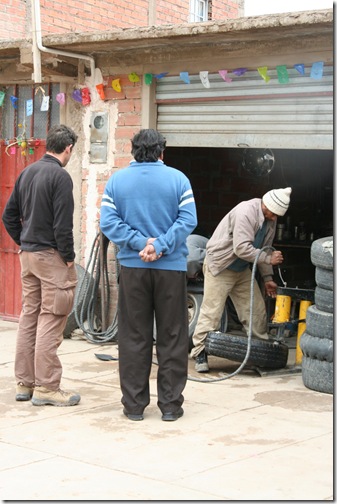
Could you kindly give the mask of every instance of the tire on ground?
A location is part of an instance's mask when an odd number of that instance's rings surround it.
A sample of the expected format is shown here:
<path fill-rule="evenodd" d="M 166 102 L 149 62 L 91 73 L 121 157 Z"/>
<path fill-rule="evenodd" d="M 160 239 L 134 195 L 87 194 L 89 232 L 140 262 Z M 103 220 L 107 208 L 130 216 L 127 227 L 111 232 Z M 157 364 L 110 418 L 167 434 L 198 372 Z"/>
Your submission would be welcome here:
<path fill-rule="evenodd" d="M 334 275 L 332 270 L 319 267 L 315 267 L 315 279 L 317 286 L 329 290 L 333 290 L 334 279 Z"/>
<path fill-rule="evenodd" d="M 333 362 L 329 362 L 311 358 L 309 357 L 303 356 L 302 363 L 302 379 L 303 383 L 306 387 L 316 391 L 326 393 L 333 394 Z"/>
<path fill-rule="evenodd" d="M 264 340 L 252 337 L 249 358 L 246 364 L 247 366 L 264 368 L 265 369 L 279 369 L 285 367 L 287 363 L 289 351 L 287 345 L 274 341 Z M 221 332 L 217 332 L 209 332 L 206 338 L 205 347 L 207 354 L 220 357 L 239 362 L 243 362 L 246 355 L 247 349 L 248 337 Z"/>
<path fill-rule="evenodd" d="M 333 341 L 330 339 L 320 338 L 316 337 L 304 332 L 300 339 L 300 347 L 304 356 L 320 360 L 329 362 L 333 362 L 333 356 L 334 358 L 333 349 Z"/>
<path fill-rule="evenodd" d="M 311 248 L 311 261 L 313 265 L 327 269 L 332 270 L 333 268 L 333 257 L 328 249 L 324 245 L 329 242 L 333 241 L 333 235 L 328 237 L 324 237 L 316 240 L 312 243 Z"/>
<path fill-rule="evenodd" d="M 78 264 L 75 264 L 78 280 L 75 292 L 75 297 L 74 304 L 73 308 L 68 317 L 66 325 L 63 334 L 64 338 L 68 338 L 71 336 L 71 332 L 78 327 L 75 316 L 75 311 L 80 311 L 82 308 L 85 313 L 89 303 L 89 296 L 86 296 L 85 294 L 87 290 L 93 283 L 93 279 L 90 273 L 87 272 L 83 267 Z"/>
<path fill-rule="evenodd" d="M 329 313 L 333 313 L 333 291 L 321 288 L 322 287 L 316 287 L 315 290 L 315 303 L 318 309 Z"/>
<path fill-rule="evenodd" d="M 320 338 L 324 338 L 333 340 L 334 334 L 334 322 L 333 313 L 326 312 L 318 309 L 316 305 L 312 305 L 308 307 L 306 314 L 306 327 L 305 331 L 312 336 Z"/>

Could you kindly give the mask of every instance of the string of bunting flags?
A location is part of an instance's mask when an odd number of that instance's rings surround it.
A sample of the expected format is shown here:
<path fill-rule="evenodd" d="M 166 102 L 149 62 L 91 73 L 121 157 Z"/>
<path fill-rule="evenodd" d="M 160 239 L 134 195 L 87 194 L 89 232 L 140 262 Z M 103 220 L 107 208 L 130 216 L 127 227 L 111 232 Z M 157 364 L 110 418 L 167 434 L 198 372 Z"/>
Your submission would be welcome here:
<path fill-rule="evenodd" d="M 89 105 L 91 100 L 89 87 L 84 87 L 72 90 L 71 98 L 84 106 Z M 233 79 L 230 74 L 236 77 L 241 77 L 249 70 L 246 68 L 237 68 L 230 71 L 225 69 L 217 70 L 224 82 L 230 83 Z M 310 70 L 310 78 L 319 79 L 323 78 L 324 66 L 324 61 L 317 61 L 312 64 Z M 278 82 L 282 84 L 287 84 L 290 79 L 286 65 L 278 65 L 276 68 Z M 38 92 L 42 92 L 40 111 L 48 111 L 49 107 L 50 97 L 45 95 L 45 90 L 40 86 L 35 89 L 35 96 Z M 154 79 L 161 79 L 168 75 L 169 72 L 163 72 L 158 74 L 150 73 L 144 74 L 144 84 L 151 85 Z M 200 81 L 205 88 L 210 88 L 209 75 L 209 71 L 200 71 L 199 74 Z M 256 69 L 265 83 L 269 82 L 271 78 L 268 74 L 268 66 L 263 66 Z M 33 99 L 26 99 L 25 116 L 28 117 L 32 115 L 34 104 Z M 115 92 L 119 93 L 123 92 L 119 77 L 111 80 L 111 86 Z M 104 83 L 100 83 L 95 86 L 99 96 L 103 101 L 105 98 Z M 183 71 L 179 74 L 181 79 L 185 84 L 190 84 L 190 77 L 189 72 Z M 305 64 L 299 63 L 292 66 L 294 67 L 300 75 L 305 76 Z M 134 71 L 127 75 L 130 82 L 135 83 L 140 81 L 139 75 Z M 55 98 L 60 105 L 65 105 L 66 97 L 65 93 L 58 93 Z M 10 100 L 13 108 L 17 110 L 18 102 L 18 97 L 11 95 Z M 0 107 L 4 104 L 5 92 L 0 90 Z"/>

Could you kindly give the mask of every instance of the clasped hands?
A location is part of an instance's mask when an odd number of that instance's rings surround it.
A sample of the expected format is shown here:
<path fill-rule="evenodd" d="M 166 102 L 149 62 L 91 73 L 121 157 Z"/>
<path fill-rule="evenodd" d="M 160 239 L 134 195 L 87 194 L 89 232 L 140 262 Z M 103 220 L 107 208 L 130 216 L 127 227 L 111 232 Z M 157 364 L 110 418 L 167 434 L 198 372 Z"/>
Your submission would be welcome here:
<path fill-rule="evenodd" d="M 159 259 L 162 255 L 162 253 L 158 254 L 156 252 L 153 243 L 154 242 L 156 238 L 149 238 L 146 245 L 143 250 L 139 251 L 139 255 L 144 262 L 152 262 Z"/>

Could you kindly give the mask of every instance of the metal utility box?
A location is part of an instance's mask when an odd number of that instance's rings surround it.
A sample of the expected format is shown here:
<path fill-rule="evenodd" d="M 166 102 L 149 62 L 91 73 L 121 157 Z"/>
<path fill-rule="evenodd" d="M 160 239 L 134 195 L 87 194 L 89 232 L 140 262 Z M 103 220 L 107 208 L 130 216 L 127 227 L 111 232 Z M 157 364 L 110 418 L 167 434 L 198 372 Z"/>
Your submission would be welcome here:
<path fill-rule="evenodd" d="M 91 163 L 105 163 L 107 160 L 107 153 L 108 131 L 108 112 L 93 112 L 91 119 L 90 128 L 90 150 L 89 154 Z"/>

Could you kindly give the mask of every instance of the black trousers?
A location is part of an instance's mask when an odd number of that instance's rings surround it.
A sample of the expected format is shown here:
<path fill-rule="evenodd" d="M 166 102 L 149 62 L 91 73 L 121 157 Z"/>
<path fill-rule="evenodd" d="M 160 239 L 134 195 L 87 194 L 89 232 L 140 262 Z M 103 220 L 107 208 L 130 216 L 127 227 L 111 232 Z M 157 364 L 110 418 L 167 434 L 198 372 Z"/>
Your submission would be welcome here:
<path fill-rule="evenodd" d="M 156 349 L 158 365 L 157 383 L 158 405 L 162 413 L 169 412 L 176 412 L 182 404 L 184 400 L 182 393 L 186 385 L 188 364 L 188 322 L 186 276 L 186 272 L 149 269 L 145 268 L 133 268 L 121 267 L 119 282 L 118 327 L 119 365 L 120 384 L 122 393 L 122 403 L 128 412 L 132 414 L 140 414 L 150 402 L 149 379 L 151 370 L 153 349 L 154 315 L 156 323 Z"/>

